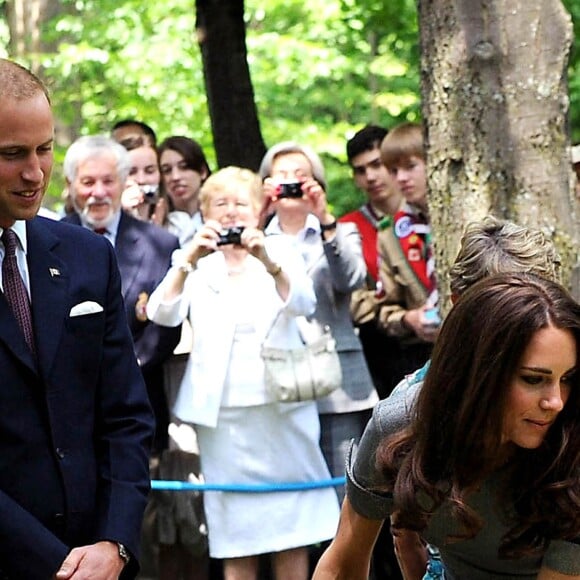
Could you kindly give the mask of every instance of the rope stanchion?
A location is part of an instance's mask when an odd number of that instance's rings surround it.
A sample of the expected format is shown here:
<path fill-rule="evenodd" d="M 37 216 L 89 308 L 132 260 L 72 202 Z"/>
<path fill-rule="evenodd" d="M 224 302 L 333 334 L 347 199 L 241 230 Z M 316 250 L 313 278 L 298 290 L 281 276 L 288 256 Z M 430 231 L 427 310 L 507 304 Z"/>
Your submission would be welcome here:
<path fill-rule="evenodd" d="M 253 484 L 223 484 L 197 483 L 181 481 L 167 480 L 151 480 L 151 489 L 156 491 L 160 490 L 173 491 L 217 491 L 243 493 L 258 493 L 287 492 L 298 491 L 340 486 L 345 484 L 345 477 L 338 477 L 330 479 L 308 482 L 296 482 Z"/>

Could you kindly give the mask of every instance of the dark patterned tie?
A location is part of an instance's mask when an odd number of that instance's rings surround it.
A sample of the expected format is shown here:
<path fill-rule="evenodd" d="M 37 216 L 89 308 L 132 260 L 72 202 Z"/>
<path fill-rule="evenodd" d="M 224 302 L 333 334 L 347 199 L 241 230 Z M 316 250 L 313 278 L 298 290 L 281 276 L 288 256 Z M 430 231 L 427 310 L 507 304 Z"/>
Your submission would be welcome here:
<path fill-rule="evenodd" d="M 27 291 L 19 271 L 16 257 L 17 237 L 15 233 L 10 229 L 5 229 L 1 237 L 5 250 L 5 255 L 2 264 L 2 272 L 3 288 L 5 296 L 24 335 L 26 342 L 33 353 L 35 353 L 35 348 L 33 332 L 31 309 Z"/>

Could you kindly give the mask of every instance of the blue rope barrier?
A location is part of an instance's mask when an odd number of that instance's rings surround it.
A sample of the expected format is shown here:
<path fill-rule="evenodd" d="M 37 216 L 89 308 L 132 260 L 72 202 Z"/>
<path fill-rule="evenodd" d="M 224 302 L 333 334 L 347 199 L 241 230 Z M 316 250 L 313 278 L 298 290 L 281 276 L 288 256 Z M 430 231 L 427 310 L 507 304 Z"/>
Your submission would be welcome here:
<path fill-rule="evenodd" d="M 186 491 L 221 491 L 230 492 L 253 493 L 284 492 L 298 491 L 340 486 L 345 484 L 345 477 L 337 477 L 331 479 L 309 482 L 294 482 L 278 483 L 256 484 L 220 484 L 194 483 L 181 481 L 163 480 L 151 480 L 151 486 L 152 490 Z"/>

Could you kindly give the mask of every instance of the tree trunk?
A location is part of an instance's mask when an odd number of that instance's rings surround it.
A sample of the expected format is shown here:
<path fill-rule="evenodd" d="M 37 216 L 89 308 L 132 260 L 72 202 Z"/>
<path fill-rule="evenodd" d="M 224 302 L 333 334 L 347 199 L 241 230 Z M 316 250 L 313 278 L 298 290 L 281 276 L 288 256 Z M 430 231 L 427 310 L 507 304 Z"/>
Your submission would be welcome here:
<path fill-rule="evenodd" d="M 430 206 L 440 281 L 447 281 L 449 268 L 456 255 L 462 230 L 467 223 L 489 214 L 546 230 L 557 245 L 563 259 L 565 283 L 569 283 L 572 268 L 577 260 L 578 218 L 569 158 L 568 103 L 566 72 L 572 37 L 572 20 L 558 0 L 420 0 L 421 64 L 421 86 L 425 124 Z M 440 289 L 444 310 L 448 307 L 449 286 L 445 282 Z"/>
<path fill-rule="evenodd" d="M 245 39 L 244 6 L 243 0 L 197 0 L 197 33 L 202 56 L 205 84 L 215 149 L 219 166 L 236 165 L 257 170 L 266 149 L 261 133 L 257 114 L 247 58 Z"/>
<path fill-rule="evenodd" d="M 9 57 L 26 64 L 31 70 L 41 78 L 45 78 L 41 64 L 43 55 L 53 53 L 57 48 L 57 41 L 47 42 L 43 39 L 42 32 L 45 23 L 59 14 L 74 11 L 74 6 L 65 5 L 59 0 L 7 0 L 6 7 L 6 14 L 10 35 L 8 50 Z M 55 118 L 55 131 L 57 143 L 69 145 L 78 134 L 83 123 L 79 105 L 76 123 L 66 124 Z"/>
<path fill-rule="evenodd" d="M 56 0 L 7 0 L 6 7 L 6 14 L 10 35 L 8 51 L 12 58 L 29 60 L 31 69 L 38 74 L 40 70 L 40 57 L 47 48 L 41 36 L 42 24 L 60 12 L 60 2 Z"/>

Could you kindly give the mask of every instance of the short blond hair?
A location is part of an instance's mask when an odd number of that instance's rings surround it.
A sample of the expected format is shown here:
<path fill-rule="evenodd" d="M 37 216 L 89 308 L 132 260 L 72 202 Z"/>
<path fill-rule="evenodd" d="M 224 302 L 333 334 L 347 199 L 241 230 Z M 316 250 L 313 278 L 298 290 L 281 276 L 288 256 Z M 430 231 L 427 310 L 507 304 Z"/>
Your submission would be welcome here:
<path fill-rule="evenodd" d="M 252 204 L 257 212 L 261 208 L 264 198 L 262 180 L 258 174 L 248 169 L 235 166 L 229 166 L 219 170 L 208 177 L 200 188 L 199 197 L 200 207 L 202 215 L 207 212 L 211 198 L 217 193 L 225 193 L 236 192 L 242 189 L 248 191 Z"/>
<path fill-rule="evenodd" d="M 382 162 L 388 169 L 404 164 L 413 156 L 425 160 L 425 155 L 423 133 L 422 125 L 415 123 L 403 123 L 390 130 L 383 140 L 380 149 Z"/>

